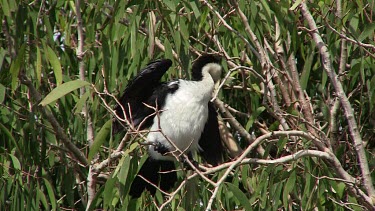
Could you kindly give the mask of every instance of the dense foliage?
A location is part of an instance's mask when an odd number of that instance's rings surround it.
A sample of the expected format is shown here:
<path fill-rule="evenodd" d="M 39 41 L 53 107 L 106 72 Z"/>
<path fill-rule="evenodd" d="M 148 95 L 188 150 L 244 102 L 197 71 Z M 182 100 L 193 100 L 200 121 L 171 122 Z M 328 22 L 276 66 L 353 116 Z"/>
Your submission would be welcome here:
<path fill-rule="evenodd" d="M 375 120 L 375 0 L 353 1 L 265 1 L 217 1 L 195 0 L 126 1 L 2 0 L 0 4 L 0 18 L 2 22 L 0 44 L 0 210 L 76 210 L 91 209 L 154 210 L 158 209 L 183 210 L 233 210 L 237 209 L 254 210 L 354 210 L 373 209 L 375 205 L 374 174 Z M 111 136 L 112 109 L 129 80 L 147 63 L 158 58 L 169 58 L 173 60 L 173 67 L 164 79 L 189 78 L 192 61 L 204 51 L 223 56 L 224 74 L 219 93 L 214 101 L 220 114 L 220 129 L 227 151 L 224 164 L 212 168 L 202 163 L 202 173 L 179 170 L 180 181 L 167 197 L 159 192 L 152 198 L 146 191 L 139 200 L 131 200 L 127 192 L 140 164 L 146 158 L 141 136 L 145 131 L 131 131 Z"/>

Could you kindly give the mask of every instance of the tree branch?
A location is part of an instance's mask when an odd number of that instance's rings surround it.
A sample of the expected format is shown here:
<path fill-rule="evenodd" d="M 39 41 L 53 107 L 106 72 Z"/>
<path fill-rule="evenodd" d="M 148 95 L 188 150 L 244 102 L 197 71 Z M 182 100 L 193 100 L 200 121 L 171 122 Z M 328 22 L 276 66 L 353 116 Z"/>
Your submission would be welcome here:
<path fill-rule="evenodd" d="M 362 174 L 363 180 L 363 185 L 372 200 L 371 203 L 373 206 L 375 199 L 375 191 L 371 177 L 361 135 L 360 135 L 352 107 L 345 93 L 341 83 L 337 75 L 333 69 L 328 49 L 322 39 L 320 35 L 315 22 L 312 16 L 307 7 L 306 3 L 302 3 L 300 9 L 304 18 L 307 22 L 310 28 L 313 39 L 316 44 L 321 56 L 323 67 L 330 79 L 344 110 L 345 116 L 348 122 L 350 132 L 358 158 Z"/>
<path fill-rule="evenodd" d="M 81 4 L 80 0 L 75 0 L 75 6 L 77 25 L 78 42 L 77 44 L 76 55 L 78 60 L 79 66 L 79 78 L 83 81 L 85 81 L 85 69 L 84 54 L 85 56 L 84 47 L 84 40 L 85 38 L 83 26 L 81 12 Z M 89 173 L 87 177 L 87 203 L 86 207 L 89 208 L 92 201 L 95 196 L 96 192 L 97 174 L 93 171 L 93 167 L 91 164 L 89 168 Z M 87 107 L 87 103 L 85 102 L 82 109 L 82 113 L 84 118 L 87 122 L 87 130 L 86 132 L 88 144 L 90 148 L 94 141 L 94 132 L 92 120 L 90 113 Z M 86 91 L 86 87 L 80 87 L 80 98 L 84 95 Z"/>
<path fill-rule="evenodd" d="M 211 210 L 211 206 L 221 185 L 226 179 L 229 174 L 234 168 L 242 163 L 246 157 L 252 150 L 263 142 L 267 139 L 276 136 L 294 136 L 303 137 L 307 139 L 311 140 L 315 142 L 319 142 L 319 140 L 313 136 L 308 133 L 301 131 L 276 131 L 261 136 L 256 139 L 252 144 L 251 143 L 239 158 L 229 164 L 223 164 L 217 167 L 211 168 L 212 171 L 213 168 L 215 172 L 219 169 L 216 168 L 221 168 L 226 169 L 225 173 L 223 175 L 215 185 L 215 189 L 209 200 L 206 210 Z M 317 153 L 319 151 L 310 151 L 310 154 L 319 155 L 325 158 L 329 158 L 332 156 L 325 152 L 321 152 Z M 278 160 L 283 162 L 287 160 L 293 160 L 293 154 L 292 156 L 280 160 Z M 247 162 L 255 162 L 256 159 L 251 160 L 250 158 Z M 304 154 L 302 151 L 299 155 L 294 154 L 294 156 L 300 156 Z M 204 173 L 207 173 L 211 171 L 209 171 L 208 171 Z M 263 161 L 266 162 L 266 160 Z M 309 153 L 304 153 L 307 154 Z"/>
<path fill-rule="evenodd" d="M 252 137 L 243 127 L 235 118 L 225 107 L 224 103 L 220 100 L 215 98 L 214 103 L 219 110 L 222 115 L 230 124 L 235 130 L 239 132 L 239 133 L 248 143 L 252 144 L 254 140 Z M 264 155 L 264 151 L 263 147 L 259 146 L 257 149 L 257 152 L 261 154 L 259 155 Z"/>
<path fill-rule="evenodd" d="M 50 122 L 56 134 L 56 138 L 60 139 L 67 148 L 72 156 L 73 157 L 78 160 L 79 164 L 84 166 L 88 166 L 88 162 L 86 158 L 82 152 L 70 141 L 68 137 L 65 133 L 63 129 L 58 122 L 51 112 L 45 107 L 40 106 L 36 106 L 41 112 L 44 117 Z M 31 94 L 32 98 L 34 98 L 35 102 L 38 103 L 42 100 L 42 96 L 41 95 L 36 89 L 33 85 L 31 81 L 23 74 L 21 72 L 20 77 L 20 82 L 28 87 Z"/>

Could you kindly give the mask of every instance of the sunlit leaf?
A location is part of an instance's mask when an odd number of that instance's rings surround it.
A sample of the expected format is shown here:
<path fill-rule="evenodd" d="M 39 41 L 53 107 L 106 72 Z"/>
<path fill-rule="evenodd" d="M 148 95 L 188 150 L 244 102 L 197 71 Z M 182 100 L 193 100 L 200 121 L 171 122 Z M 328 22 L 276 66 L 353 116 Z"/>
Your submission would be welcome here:
<path fill-rule="evenodd" d="M 51 47 L 47 46 L 45 50 L 46 50 L 46 54 L 47 58 L 51 65 L 53 69 L 57 85 L 60 85 L 62 82 L 62 70 L 61 65 L 59 59 L 56 54 Z"/>
<path fill-rule="evenodd" d="M 290 10 L 295 10 L 302 2 L 302 0 L 296 0 L 292 6 L 291 5 Z"/>
<path fill-rule="evenodd" d="M 80 80 L 76 80 L 74 81 L 70 81 L 65 83 L 58 86 L 49 93 L 40 103 L 40 105 L 44 106 L 49 104 L 55 101 L 69 93 L 79 88 L 90 85 L 88 82 Z"/>
<path fill-rule="evenodd" d="M 9 154 L 10 157 L 12 161 L 13 168 L 16 170 L 21 170 L 21 164 L 18 158 L 15 156 L 11 154 Z"/>
<path fill-rule="evenodd" d="M 163 3 L 167 5 L 167 6 L 170 10 L 175 11 L 176 10 L 176 6 L 175 1 L 171 0 L 163 0 Z"/>
<path fill-rule="evenodd" d="M 319 139 L 327 148 L 349 176 L 358 179 L 362 174 L 360 167 L 350 168 L 351 164 L 358 159 L 358 155 L 347 151 L 355 147 L 348 131 L 347 112 L 342 104 L 333 116 L 334 104 L 345 95 L 352 107 L 354 121 L 366 145 L 365 151 L 369 166 L 374 166 L 375 158 L 371 154 L 374 148 L 373 139 L 375 96 L 375 67 L 373 46 L 374 24 L 372 18 L 372 1 L 365 0 L 345 1 L 332 1 L 196 1 L 175 1 L 171 0 L 151 1 L 132 0 L 128 1 L 22 1 L 0 0 L 2 23 L 0 45 L 0 170 L 1 177 L 0 210 L 82 210 L 156 210 L 168 200 L 164 210 L 206 210 L 212 197 L 211 210 L 363 210 L 363 196 L 370 198 L 366 191 L 361 196 L 350 191 L 363 189 L 362 179 L 354 184 L 343 183 L 333 164 L 317 157 L 304 157 L 296 161 L 279 164 L 243 164 L 234 167 L 213 197 L 214 186 L 199 176 L 185 180 L 194 173 L 176 160 L 178 182 L 169 193 L 178 190 L 171 198 L 158 191 L 153 197 L 146 190 L 138 200 L 128 197 L 129 189 L 137 173 L 149 155 L 135 132 L 122 150 L 120 158 L 112 160 L 98 175 L 92 203 L 88 208 L 88 179 L 90 167 L 79 164 L 68 146 L 76 146 L 81 153 L 88 156 L 94 167 L 110 157 L 122 140 L 122 134 L 111 135 L 110 125 L 114 106 L 131 79 L 150 61 L 161 58 L 173 59 L 173 65 L 161 81 L 191 78 L 192 62 L 201 54 L 206 52 L 222 55 L 223 77 L 227 76 L 228 70 L 243 66 L 229 74 L 217 97 L 225 103 L 226 111 L 217 110 L 238 144 L 244 151 L 253 141 L 239 135 L 247 132 L 256 138 L 273 131 L 300 131 L 317 130 Z M 282 136 L 272 135 L 249 153 L 246 158 L 270 160 L 281 159 L 303 149 L 321 149 L 309 140 L 296 136 Z M 79 27 L 75 3 L 81 3 L 80 10 L 82 16 L 85 71 L 81 72 L 76 54 Z M 329 61 L 344 91 L 340 93 L 322 65 Z M 89 89 L 90 83 L 103 93 L 99 97 L 90 90 L 79 96 L 79 88 Z M 214 166 L 207 177 L 216 183 L 226 168 L 213 173 Z M 56 130 L 57 122 L 70 141 L 68 145 L 63 143 Z M 94 130 L 94 145 L 90 146 L 87 140 L 89 126 Z M 327 47 L 330 60 L 323 59 L 319 49 L 322 45 Z M 314 19 L 307 21 L 301 4 L 305 4 Z M 225 165 L 238 159 L 232 155 L 225 154 Z M 40 108 L 35 92 L 45 97 Z M 320 34 L 324 43 L 316 44 L 313 38 Z M 55 120 L 53 126 L 45 114 L 46 109 Z M 200 150 L 193 158 L 202 166 L 200 155 Z M 83 72 L 87 82 L 72 82 L 81 77 Z M 87 115 L 78 115 L 86 104 Z M 230 112 L 235 119 L 227 119 L 225 113 Z M 311 21 L 315 21 L 316 29 L 309 28 Z M 138 132 L 147 137 L 147 129 Z M 311 119 L 306 118 L 306 111 L 310 112 Z M 300 84 L 302 91 L 296 88 L 295 84 Z M 339 130 L 337 138 L 333 126 Z M 341 64 L 346 67 L 339 73 Z M 302 97 L 308 103 L 301 104 Z M 239 74 L 240 68 L 246 74 Z M 343 137 L 345 144 L 340 144 Z M 247 90 L 243 86 L 246 82 Z"/>

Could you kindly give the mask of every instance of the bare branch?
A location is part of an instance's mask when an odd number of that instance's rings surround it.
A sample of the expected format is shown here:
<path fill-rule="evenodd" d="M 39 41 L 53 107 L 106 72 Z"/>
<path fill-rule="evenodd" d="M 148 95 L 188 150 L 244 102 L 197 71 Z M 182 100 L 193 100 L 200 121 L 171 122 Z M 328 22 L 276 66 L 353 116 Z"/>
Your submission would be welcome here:
<path fill-rule="evenodd" d="M 79 66 L 79 78 L 83 81 L 85 81 L 85 77 L 86 73 L 85 73 L 84 52 L 84 32 L 82 19 L 81 12 L 81 5 L 80 0 L 75 0 L 75 6 L 77 25 L 78 41 L 77 45 L 76 54 L 78 60 Z M 97 174 L 92 171 L 92 164 L 89 168 L 89 173 L 87 179 L 87 193 L 88 197 L 87 202 L 87 209 L 89 208 L 91 203 L 95 196 L 97 178 Z M 87 121 L 87 130 L 86 132 L 88 145 L 91 146 L 94 141 L 94 131 L 91 116 L 89 112 L 87 107 L 87 103 L 85 102 L 82 109 L 82 113 L 84 117 Z M 86 91 L 86 87 L 80 87 L 80 98 L 84 95 Z"/>
<path fill-rule="evenodd" d="M 242 149 L 237 143 L 233 136 L 222 120 L 219 120 L 219 129 L 221 138 L 225 144 L 225 145 L 229 151 L 230 154 L 232 158 L 235 158 L 242 154 L 243 150 Z"/>
<path fill-rule="evenodd" d="M 249 143 L 253 143 L 253 138 L 233 116 L 225 107 L 224 103 L 220 100 L 219 99 L 215 99 L 214 103 L 218 108 L 223 117 L 227 120 L 234 129 L 238 131 L 241 136 Z M 262 155 L 264 154 L 264 150 L 263 147 L 259 146 L 257 149 L 258 153 L 259 153 Z"/>
<path fill-rule="evenodd" d="M 355 147 L 363 177 L 363 185 L 369 195 L 374 201 L 371 201 L 371 205 L 373 205 L 375 200 L 375 191 L 371 177 L 362 139 L 356 121 L 353 110 L 349 101 L 345 93 L 341 83 L 338 77 L 333 68 L 328 49 L 325 44 L 320 35 L 315 22 L 312 16 L 307 7 L 306 3 L 302 3 L 300 9 L 312 32 L 313 39 L 317 46 L 319 50 L 321 56 L 323 67 L 330 79 L 340 101 L 344 111 L 346 119 L 347 119 L 351 136 Z"/>
<path fill-rule="evenodd" d="M 334 101 L 333 105 L 330 110 L 330 129 L 331 133 L 330 134 L 330 138 L 331 144 L 336 145 L 338 141 L 338 132 L 339 128 L 337 118 L 337 116 L 339 112 L 340 105 L 340 101 L 339 100 L 335 98 Z M 341 48 L 338 73 L 341 75 L 345 72 L 347 59 L 347 41 L 346 39 L 342 37 L 340 41 L 341 41 Z M 342 19 L 342 2 L 341 0 L 337 0 L 336 3 L 337 10 L 336 12 L 336 16 L 340 19 Z M 344 32 L 347 30 L 343 27 L 340 32 Z M 344 79 L 342 78 L 344 77 L 339 77 L 340 80 Z"/>
<path fill-rule="evenodd" d="M 219 188 L 223 183 L 231 171 L 237 166 L 241 164 L 246 157 L 253 149 L 259 145 L 264 141 L 269 138 L 275 136 L 279 136 L 283 135 L 290 136 L 297 136 L 306 138 L 310 140 L 314 140 L 315 142 L 319 142 L 319 140 L 313 136 L 305 132 L 301 131 L 276 131 L 261 136 L 256 139 L 252 144 L 251 143 L 239 158 L 227 165 L 225 164 L 219 166 L 221 169 L 221 166 L 225 166 L 226 171 L 223 175 L 215 185 L 215 189 L 212 195 L 209 200 L 206 210 L 211 210 L 211 206 L 218 192 Z M 330 158 L 329 154 L 323 153 L 318 152 L 320 156 L 326 156 L 326 158 Z M 282 159 L 281 161 L 289 160 L 293 159 L 293 155 L 284 160 Z M 312 152 L 317 155 L 316 151 Z M 301 152 L 299 152 L 303 155 L 305 153 Z M 271 161 L 266 161 L 269 162 Z"/>
<path fill-rule="evenodd" d="M 210 8 L 210 9 L 220 20 L 225 27 L 232 32 L 237 35 L 240 39 L 244 41 L 247 47 L 258 57 L 262 56 L 260 55 L 259 55 L 258 51 L 257 51 L 253 48 L 248 40 L 240 33 L 231 27 L 219 13 L 207 0 L 202 0 L 205 5 Z"/>

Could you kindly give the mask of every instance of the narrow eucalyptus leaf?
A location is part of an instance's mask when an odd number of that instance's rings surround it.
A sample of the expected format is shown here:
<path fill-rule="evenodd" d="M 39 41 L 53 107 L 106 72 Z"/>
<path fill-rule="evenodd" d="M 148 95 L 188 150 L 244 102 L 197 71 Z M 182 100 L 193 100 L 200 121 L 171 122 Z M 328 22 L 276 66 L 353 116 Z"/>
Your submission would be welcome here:
<path fill-rule="evenodd" d="M 49 93 L 40 103 L 40 105 L 44 106 L 49 104 L 55 101 L 69 93 L 81 87 L 90 85 L 90 83 L 78 79 L 78 80 L 67 82 L 58 86 Z"/>

